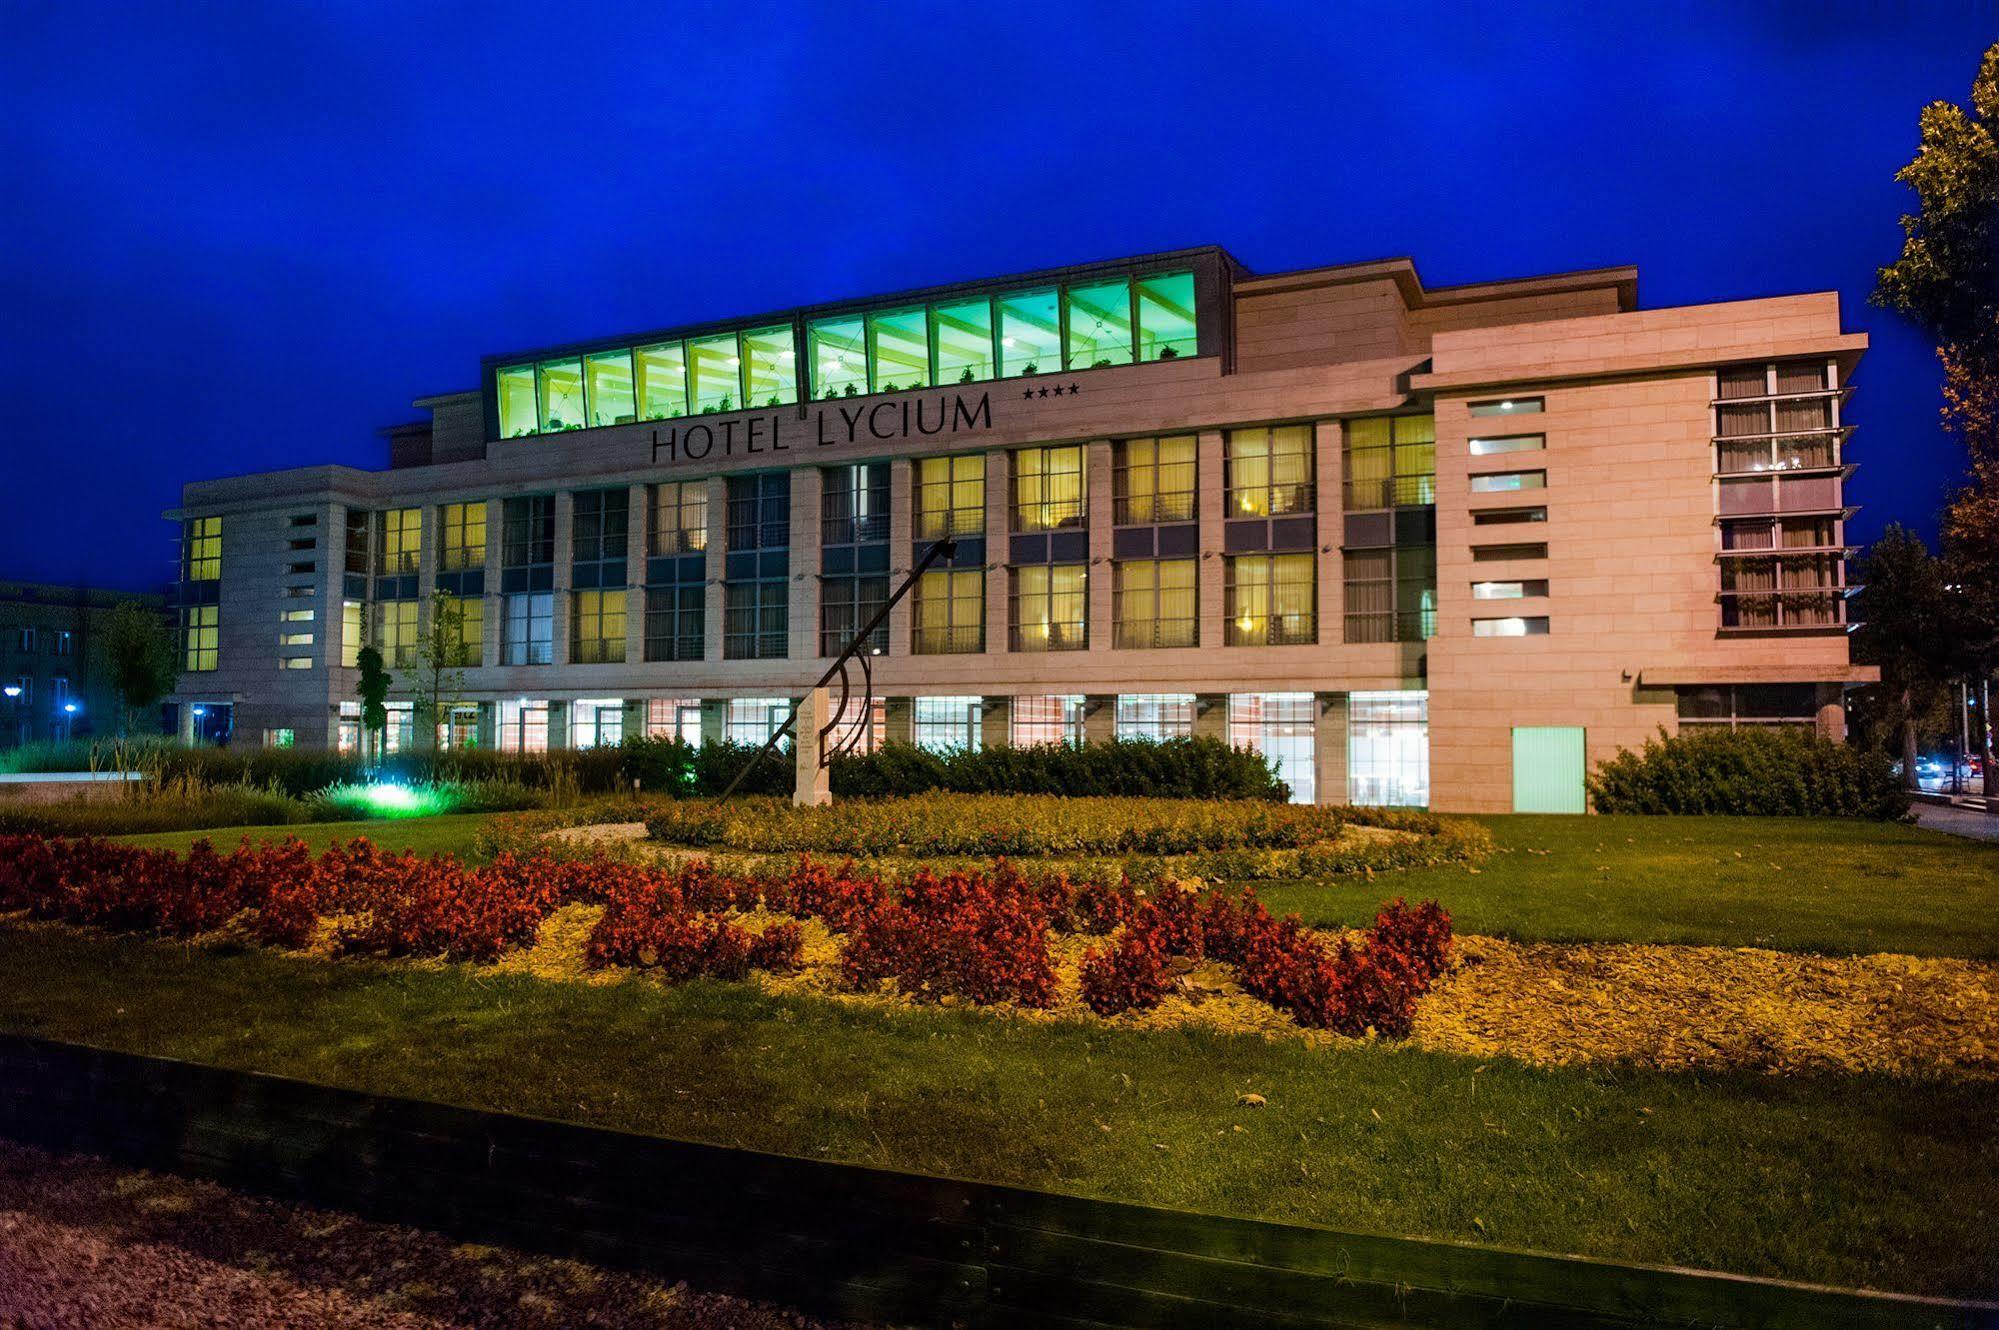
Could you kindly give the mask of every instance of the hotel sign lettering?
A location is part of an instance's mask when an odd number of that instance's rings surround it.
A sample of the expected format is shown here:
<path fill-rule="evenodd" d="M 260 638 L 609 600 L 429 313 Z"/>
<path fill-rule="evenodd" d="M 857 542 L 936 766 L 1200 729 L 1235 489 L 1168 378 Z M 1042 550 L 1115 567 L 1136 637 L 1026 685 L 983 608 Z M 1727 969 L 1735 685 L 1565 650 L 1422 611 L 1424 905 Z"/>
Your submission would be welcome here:
<path fill-rule="evenodd" d="M 859 445 L 991 430 L 993 421 L 990 392 L 908 396 L 897 400 L 853 403 L 834 401 L 812 404 L 803 416 L 781 411 L 732 416 L 714 421 L 688 420 L 652 431 L 652 452 L 654 463 L 726 459 L 823 447 Z"/>

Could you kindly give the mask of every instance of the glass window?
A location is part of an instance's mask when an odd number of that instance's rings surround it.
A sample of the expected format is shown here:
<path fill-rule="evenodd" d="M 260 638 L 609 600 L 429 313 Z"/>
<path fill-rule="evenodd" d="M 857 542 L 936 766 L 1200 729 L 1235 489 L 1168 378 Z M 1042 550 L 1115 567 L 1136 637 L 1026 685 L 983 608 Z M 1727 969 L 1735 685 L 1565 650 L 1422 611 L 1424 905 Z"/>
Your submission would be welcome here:
<path fill-rule="evenodd" d="M 1472 456 L 1486 456 L 1528 451 L 1537 451 L 1545 449 L 1545 435 L 1536 434 L 1483 438 L 1473 438 L 1469 440 L 1469 450 Z"/>
<path fill-rule="evenodd" d="M 833 658 L 844 652 L 862 627 L 875 618 L 886 602 L 889 592 L 889 578 L 885 575 L 826 576 L 821 579 L 820 605 L 820 655 Z M 872 655 L 886 655 L 889 645 L 888 622 L 884 616 L 861 649 Z"/>
<path fill-rule="evenodd" d="M 1511 525 L 1547 521 L 1547 511 L 1545 507 L 1533 507 L 1523 506 L 1496 509 L 1474 510 L 1472 515 L 1474 525 Z"/>
<path fill-rule="evenodd" d="M 605 663 L 622 663 L 626 658 L 627 591 L 619 590 L 579 590 L 572 593 L 572 663 L 582 664 Z"/>
<path fill-rule="evenodd" d="M 935 372 L 933 382 L 940 386 L 986 380 L 994 377 L 993 344 L 993 311 L 991 298 L 981 298 L 936 306 L 931 314 L 935 344 Z"/>
<path fill-rule="evenodd" d="M 1226 441 L 1227 515 L 1234 518 L 1269 517 L 1313 511 L 1313 427 L 1306 424 L 1229 431 Z"/>
<path fill-rule="evenodd" d="M 740 366 L 736 336 L 731 333 L 689 341 L 687 347 L 692 408 L 695 413 L 729 412 L 741 407 Z"/>
<path fill-rule="evenodd" d="M 646 592 L 645 657 L 647 661 L 696 661 L 704 658 L 706 589 L 701 581 L 650 586 Z"/>
<path fill-rule="evenodd" d="M 1549 582 L 1545 579 L 1473 582 L 1472 595 L 1475 600 L 1500 600 L 1547 596 Z"/>
<path fill-rule="evenodd" d="M 1115 445 L 1114 470 L 1115 524 L 1122 525 L 1186 522 L 1196 519 L 1197 461 L 1198 440 L 1194 435 L 1122 440 Z"/>
<path fill-rule="evenodd" d="M 1198 354 L 1198 344 L 1194 279 L 1192 273 L 1177 273 L 1141 279 L 1137 284 L 1138 358 L 1144 361 L 1167 359 Z"/>
<path fill-rule="evenodd" d="M 791 703 L 786 698 L 735 698 L 728 701 L 724 734 L 729 742 L 744 745 L 761 746 L 782 728 L 791 715 Z"/>
<path fill-rule="evenodd" d="M 1001 372 L 1004 377 L 1016 377 L 1060 370 L 1062 364 L 1058 293 L 1051 289 L 1013 293 L 998 300 Z"/>
<path fill-rule="evenodd" d="M 728 659 L 782 659 L 787 657 L 789 625 L 788 582 L 782 576 L 753 580 L 731 581 L 725 585 L 724 657 Z"/>
<path fill-rule="evenodd" d="M 1013 569 L 1012 650 L 1026 652 L 1081 650 L 1087 647 L 1087 569 L 1083 564 L 1028 565 Z"/>
<path fill-rule="evenodd" d="M 856 315 L 813 321 L 808 331 L 814 397 L 822 399 L 863 394 L 869 392 L 863 320 Z"/>
<path fill-rule="evenodd" d="M 1316 700 L 1313 693 L 1231 694 L 1228 703 L 1229 744 L 1234 747 L 1251 749 L 1266 758 L 1289 788 L 1292 803 L 1314 803 L 1316 795 Z"/>
<path fill-rule="evenodd" d="M 219 515 L 187 519 L 183 525 L 183 581 L 207 581 L 220 579 L 222 544 L 222 519 Z"/>
<path fill-rule="evenodd" d="M 1473 546 L 1472 553 L 1474 562 L 1510 561 L 1524 559 L 1544 559 L 1548 557 L 1548 547 L 1546 543 L 1513 543 L 1507 544 Z"/>
<path fill-rule="evenodd" d="M 508 665 L 546 665 L 552 663 L 553 631 L 553 594 L 548 592 L 511 594 L 504 597 L 504 615 L 502 627 L 502 663 Z"/>
<path fill-rule="evenodd" d="M 1357 692 L 1349 695 L 1348 740 L 1348 800 L 1353 805 L 1428 807 L 1429 749 L 1427 727 L 1427 691 L 1397 691 L 1393 692 Z"/>
<path fill-rule="evenodd" d="M 219 605 L 195 605 L 183 609 L 183 657 L 184 669 L 189 672 L 203 672 L 216 670 L 219 665 Z"/>
<path fill-rule="evenodd" d="M 1474 637 L 1518 637 L 1534 635 L 1546 635 L 1549 630 L 1549 620 L 1546 616 L 1526 617 L 1515 616 L 1498 618 L 1474 618 L 1472 623 Z"/>
<path fill-rule="evenodd" d="M 646 738 L 677 739 L 690 746 L 697 747 L 702 743 L 703 734 L 701 701 L 697 698 L 652 698 L 647 701 L 646 726 Z"/>
<path fill-rule="evenodd" d="M 544 753 L 548 748 L 550 707 L 547 701 L 520 700 L 499 702 L 496 730 L 497 747 L 504 753 Z"/>
<path fill-rule="evenodd" d="M 917 655 L 978 653 L 984 651 L 984 574 L 983 570 L 926 570 L 915 588 L 912 651 Z"/>
<path fill-rule="evenodd" d="M 500 436 L 508 439 L 532 435 L 538 432 L 540 426 L 536 398 L 534 367 L 529 364 L 497 369 L 496 378 Z"/>
<path fill-rule="evenodd" d="M 419 603 L 413 599 L 379 602 L 375 608 L 377 627 L 377 644 L 387 667 L 407 669 L 415 665 L 417 659 Z"/>
<path fill-rule="evenodd" d="M 624 711 L 622 699 L 579 699 L 570 705 L 570 747 L 577 749 L 616 746 L 623 742 L 623 721 Z"/>
<path fill-rule="evenodd" d="M 790 472 L 765 472 L 728 477 L 726 484 L 727 505 L 726 524 L 727 548 L 732 554 L 739 551 L 788 549 L 790 522 Z"/>
<path fill-rule="evenodd" d="M 1474 402 L 1468 407 L 1472 417 L 1493 417 L 1532 414 L 1542 414 L 1544 407 L 1544 399 L 1539 397 L 1526 397 Z"/>
<path fill-rule="evenodd" d="M 1084 449 L 1079 445 L 1021 449 L 1014 452 L 1012 474 L 1013 504 L 1013 529 L 1022 534 L 1083 526 L 1085 516 Z"/>
<path fill-rule="evenodd" d="M 929 353 L 926 310 L 919 308 L 871 313 L 867 319 L 868 354 L 874 392 L 890 392 L 925 387 L 929 382 Z"/>
<path fill-rule="evenodd" d="M 1546 489 L 1546 474 L 1543 470 L 1525 472 L 1477 474 L 1470 477 L 1470 488 L 1472 493 L 1502 493 Z"/>
<path fill-rule="evenodd" d="M 483 664 L 484 613 L 485 605 L 482 597 L 445 597 L 440 603 L 444 615 L 440 637 L 448 665 L 454 668 L 471 668 Z"/>
<path fill-rule="evenodd" d="M 586 418 L 581 359 L 577 358 L 542 362 L 537 368 L 541 429 L 546 432 L 583 428 Z"/>
<path fill-rule="evenodd" d="M 355 668 L 358 664 L 358 654 L 364 643 L 365 636 L 364 623 L 364 608 L 361 602 L 349 600 L 342 603 L 341 665 L 347 668 Z"/>
<path fill-rule="evenodd" d="M 916 746 L 935 752 L 958 750 L 976 751 L 981 747 L 983 698 L 969 696 L 914 697 L 912 712 L 912 739 Z"/>
<path fill-rule="evenodd" d="M 857 544 L 884 541 L 889 533 L 890 469 L 887 463 L 875 462 L 823 468 L 821 472 L 822 520 L 821 543 L 828 546 Z"/>
<path fill-rule="evenodd" d="M 1139 649 L 1195 646 L 1198 638 L 1198 564 L 1192 559 L 1120 562 L 1115 567 L 1114 602 L 1115 645 L 1120 648 Z"/>
<path fill-rule="evenodd" d="M 486 504 L 482 502 L 443 504 L 440 513 L 440 572 L 454 572 L 484 567 L 486 559 Z"/>
<path fill-rule="evenodd" d="M 1130 283 L 1125 279 L 1068 288 L 1065 297 L 1067 317 L 1067 367 L 1073 370 L 1131 364 L 1133 353 Z"/>
<path fill-rule="evenodd" d="M 626 349 L 590 354 L 584 361 L 590 421 L 594 427 L 631 423 L 637 418 L 635 401 L 631 352 Z"/>
<path fill-rule="evenodd" d="M 1428 415 L 1347 420 L 1343 437 L 1345 508 L 1350 511 L 1397 506 L 1422 506 L 1435 504 L 1435 445 L 1434 418 Z"/>
<path fill-rule="evenodd" d="M 1316 556 L 1309 553 L 1274 555 L 1241 555 L 1228 557 L 1226 571 L 1227 645 L 1271 645 L 1309 643 L 1316 641 Z"/>
<path fill-rule="evenodd" d="M 849 699 L 844 710 L 829 718 L 824 750 L 828 754 L 867 754 L 880 750 L 886 741 L 886 700 L 881 698 L 870 698 L 864 711 L 861 705 L 862 697 L 855 695 Z"/>
<path fill-rule="evenodd" d="M 572 500 L 572 564 L 585 564 L 622 561 L 627 557 L 629 525 L 629 491 L 625 488 L 576 492 Z"/>
<path fill-rule="evenodd" d="M 377 574 L 386 577 L 398 577 L 415 574 L 419 570 L 421 542 L 421 509 L 410 508 L 389 510 L 382 513 L 379 528 Z"/>
<path fill-rule="evenodd" d="M 519 568 L 552 563 L 554 554 L 554 496 L 542 495 L 504 500 L 502 543 L 503 567 Z"/>
<path fill-rule="evenodd" d="M 651 487 L 648 547 L 651 556 L 673 556 L 706 550 L 707 544 L 707 483 L 702 481 L 660 483 Z"/>
<path fill-rule="evenodd" d="M 1193 694 L 1142 694 L 1118 696 L 1116 706 L 1116 737 L 1121 740 L 1133 739 L 1159 741 L 1189 737 L 1193 734 L 1195 699 Z"/>
<path fill-rule="evenodd" d="M 642 418 L 649 421 L 677 418 L 687 414 L 687 391 L 685 354 L 681 342 L 672 342 L 639 348 L 634 354 L 638 402 Z"/>
<path fill-rule="evenodd" d="M 1045 696 L 1016 696 L 1011 699 L 1009 710 L 1009 744 L 1014 747 L 1025 747 L 1042 744 L 1081 744 L 1085 738 L 1086 699 L 1084 695 L 1049 695 Z"/>
<path fill-rule="evenodd" d="M 914 527 L 916 539 L 929 541 L 947 537 L 984 535 L 986 525 L 985 494 L 986 461 L 983 453 L 917 460 L 914 473 Z"/>
<path fill-rule="evenodd" d="M 796 399 L 795 360 L 792 329 L 788 324 L 746 332 L 742 338 L 742 351 L 745 367 L 745 406 L 772 407 L 794 403 Z"/>

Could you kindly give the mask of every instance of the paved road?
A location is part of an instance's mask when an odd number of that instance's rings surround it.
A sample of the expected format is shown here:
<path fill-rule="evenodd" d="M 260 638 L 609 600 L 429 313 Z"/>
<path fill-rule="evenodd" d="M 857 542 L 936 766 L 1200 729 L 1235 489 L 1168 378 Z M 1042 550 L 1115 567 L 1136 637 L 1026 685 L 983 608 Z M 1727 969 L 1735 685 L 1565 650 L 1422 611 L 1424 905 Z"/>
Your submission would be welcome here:
<path fill-rule="evenodd" d="M 1999 815 L 1974 809 L 1945 806 L 1919 802 L 1915 806 L 1917 821 L 1923 827 L 1973 839 L 1999 842 Z"/>

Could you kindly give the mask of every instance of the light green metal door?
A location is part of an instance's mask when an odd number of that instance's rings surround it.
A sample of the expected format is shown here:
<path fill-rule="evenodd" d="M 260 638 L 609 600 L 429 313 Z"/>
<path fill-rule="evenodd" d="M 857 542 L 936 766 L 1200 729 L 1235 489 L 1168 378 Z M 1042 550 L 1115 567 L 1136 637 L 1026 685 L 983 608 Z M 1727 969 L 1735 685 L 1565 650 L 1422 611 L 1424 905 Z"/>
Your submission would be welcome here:
<path fill-rule="evenodd" d="M 1513 728 L 1513 806 L 1515 812 L 1579 814 L 1585 812 L 1585 730 L 1580 727 L 1517 727 Z"/>

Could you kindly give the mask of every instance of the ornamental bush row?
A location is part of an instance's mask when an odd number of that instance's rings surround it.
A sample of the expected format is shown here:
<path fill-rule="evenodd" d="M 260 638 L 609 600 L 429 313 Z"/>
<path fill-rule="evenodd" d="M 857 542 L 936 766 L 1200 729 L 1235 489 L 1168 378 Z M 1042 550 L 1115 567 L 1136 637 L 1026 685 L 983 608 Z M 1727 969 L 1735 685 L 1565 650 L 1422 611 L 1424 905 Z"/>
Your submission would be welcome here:
<path fill-rule="evenodd" d="M 1637 752 L 1626 750 L 1599 765 L 1590 785 L 1596 808 L 1604 813 L 1843 817 L 1893 820 L 1906 815 L 1911 801 L 1886 755 L 1861 750 L 1799 730 L 1752 726 L 1738 728 L 1690 726 L 1677 735 L 1662 733 Z"/>

